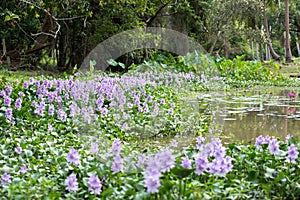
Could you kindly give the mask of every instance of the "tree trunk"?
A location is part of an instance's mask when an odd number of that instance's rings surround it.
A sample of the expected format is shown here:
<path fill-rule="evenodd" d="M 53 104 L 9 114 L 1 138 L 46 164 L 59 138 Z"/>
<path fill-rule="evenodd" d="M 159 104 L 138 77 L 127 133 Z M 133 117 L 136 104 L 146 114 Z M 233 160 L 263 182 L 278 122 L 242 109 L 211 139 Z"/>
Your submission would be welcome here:
<path fill-rule="evenodd" d="M 229 50 L 228 43 L 226 39 L 224 39 L 224 55 L 227 60 L 229 57 Z"/>
<path fill-rule="evenodd" d="M 298 55 L 299 58 L 300 56 L 300 46 L 298 40 L 298 38 L 296 38 L 296 44 Z"/>
<path fill-rule="evenodd" d="M 266 38 L 267 44 L 269 48 L 271 54 L 275 61 L 276 60 L 280 60 L 280 56 L 277 54 L 273 48 L 272 43 L 270 36 L 268 25 L 268 21 L 266 13 L 266 2 L 267 1 L 263 0 L 263 11 L 264 23 Z"/>
<path fill-rule="evenodd" d="M 251 44 L 251 48 L 252 56 L 252 60 L 255 60 L 254 49 L 254 43 L 252 39 Z"/>
<path fill-rule="evenodd" d="M 263 47 L 263 44 L 261 43 L 259 43 L 259 51 L 260 57 L 260 61 L 264 61 Z"/>
<path fill-rule="evenodd" d="M 210 54 L 212 54 L 215 46 L 221 33 L 221 31 L 218 31 L 218 32 L 211 47 L 209 51 Z"/>
<path fill-rule="evenodd" d="M 286 56 L 285 54 L 286 62 L 288 63 L 293 62 L 292 57 L 291 49 L 290 47 L 290 43 L 289 26 L 289 1 L 287 0 L 285 0 L 285 31 L 286 35 L 285 38 L 285 42 Z"/>
<path fill-rule="evenodd" d="M 8 66 L 12 65 L 11 64 L 11 61 L 9 55 L 7 55 L 6 45 L 5 38 L 2 38 L 3 53 L 3 56 L 5 56 L 7 61 Z"/>
<path fill-rule="evenodd" d="M 256 60 L 259 61 L 260 60 L 259 55 L 259 46 L 257 42 L 256 45 Z"/>

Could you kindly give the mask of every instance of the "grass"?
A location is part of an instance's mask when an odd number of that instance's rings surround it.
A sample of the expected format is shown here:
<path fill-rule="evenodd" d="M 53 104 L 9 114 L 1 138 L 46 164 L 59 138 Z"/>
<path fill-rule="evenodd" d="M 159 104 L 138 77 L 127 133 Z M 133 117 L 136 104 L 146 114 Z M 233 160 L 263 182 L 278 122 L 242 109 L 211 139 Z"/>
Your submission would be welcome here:
<path fill-rule="evenodd" d="M 276 66 L 270 68 L 272 71 L 280 73 L 288 76 L 296 74 L 300 74 L 300 58 L 293 58 L 294 62 L 290 63 L 280 62 L 275 62 L 271 61 L 263 63 L 265 64 L 265 65 L 270 67 L 270 65 L 273 66 L 271 65 Z"/>

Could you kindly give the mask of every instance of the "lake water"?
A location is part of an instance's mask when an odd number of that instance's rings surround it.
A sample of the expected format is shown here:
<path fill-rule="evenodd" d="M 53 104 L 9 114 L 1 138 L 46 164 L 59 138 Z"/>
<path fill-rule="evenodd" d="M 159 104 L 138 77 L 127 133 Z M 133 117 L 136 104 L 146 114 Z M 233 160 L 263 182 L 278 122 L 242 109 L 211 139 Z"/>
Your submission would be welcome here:
<path fill-rule="evenodd" d="M 289 134 L 294 136 L 300 138 L 300 98 L 298 97 L 299 89 L 295 88 L 274 88 L 257 88 L 249 90 L 239 90 L 228 92 L 213 92 L 208 95 L 198 95 L 200 112 L 205 110 L 204 107 L 211 106 L 210 114 L 213 114 L 213 123 L 211 132 L 219 132 L 224 142 L 241 141 L 245 143 L 255 143 L 255 138 L 261 135 L 267 135 L 280 137 L 284 139 Z M 289 93 L 295 93 L 297 97 L 290 97 Z"/>

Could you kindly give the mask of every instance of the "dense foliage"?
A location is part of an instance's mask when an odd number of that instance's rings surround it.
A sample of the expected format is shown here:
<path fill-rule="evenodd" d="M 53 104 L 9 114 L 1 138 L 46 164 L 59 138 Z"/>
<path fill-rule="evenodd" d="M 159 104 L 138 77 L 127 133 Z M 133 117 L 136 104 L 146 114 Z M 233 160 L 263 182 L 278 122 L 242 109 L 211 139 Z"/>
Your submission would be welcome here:
<path fill-rule="evenodd" d="M 18 199 L 139 199 L 214 199 L 219 198 L 242 199 L 297 199 L 300 195 L 299 169 L 300 161 L 298 150 L 300 146 L 298 139 L 288 136 L 285 141 L 269 136 L 256 138 L 255 144 L 232 143 L 225 146 L 216 134 L 207 131 L 212 125 L 210 108 L 202 112 L 195 112 L 195 108 L 188 105 L 185 99 L 195 91 L 203 96 L 208 91 L 248 86 L 252 84 L 253 75 L 260 84 L 277 84 L 282 81 L 288 83 L 287 79 L 271 72 L 267 67 L 263 67 L 260 63 L 244 61 L 239 57 L 232 61 L 223 59 L 215 62 L 212 58 L 196 53 L 181 57 L 166 57 L 157 55 L 156 62 L 150 60 L 122 75 L 116 74 L 83 74 L 79 72 L 72 76 L 63 78 L 39 77 L 19 82 L 7 82 L 3 79 L 0 86 L 0 135 L 0 175 L 1 182 L 0 197 Z M 185 146 L 181 144 L 180 137 L 186 140 Z M 242 65 L 247 71 L 238 71 Z M 172 71 L 163 70 L 165 66 Z"/>
<path fill-rule="evenodd" d="M 130 29 L 142 27 L 167 27 L 185 34 L 195 39 L 195 41 L 202 45 L 207 52 L 213 55 L 229 58 L 233 58 L 238 55 L 246 55 L 246 59 L 266 60 L 270 59 L 268 43 L 273 44 L 274 50 L 280 57 L 284 57 L 285 7 L 283 1 L 247 0 L 211 0 L 207 1 L 199 0 L 194 1 L 184 0 L 170 0 L 166 1 L 158 0 L 153 1 L 141 0 L 137 1 L 131 0 L 114 1 L 102 0 L 98 1 L 88 0 L 72 1 L 28 0 L 17 0 L 9 1 L 5 0 L 0 3 L 0 37 L 2 41 L 2 53 L 1 62 L 13 69 L 24 68 L 30 69 L 40 67 L 47 70 L 71 71 L 75 66 L 79 67 L 85 57 L 96 45 L 114 35 Z M 295 0 L 289 0 L 290 32 L 291 48 L 293 56 L 300 55 L 297 48 L 299 35 L 299 2 Z M 140 63 L 146 57 L 158 51 L 157 49 L 145 50 L 140 49 L 122 56 L 119 60 L 127 66 L 133 63 Z M 266 29 L 264 19 L 268 19 L 268 26 L 270 30 Z"/>

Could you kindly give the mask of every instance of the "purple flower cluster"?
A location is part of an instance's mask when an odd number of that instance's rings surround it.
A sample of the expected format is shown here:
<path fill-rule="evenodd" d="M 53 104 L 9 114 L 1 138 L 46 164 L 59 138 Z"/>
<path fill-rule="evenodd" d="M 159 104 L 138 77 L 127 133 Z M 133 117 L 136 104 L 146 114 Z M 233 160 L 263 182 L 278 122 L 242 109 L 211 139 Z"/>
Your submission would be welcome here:
<path fill-rule="evenodd" d="M 97 146 L 99 146 L 97 142 L 95 142 L 91 144 L 90 148 L 90 152 L 93 154 L 97 154 L 99 150 L 99 147 Z"/>
<path fill-rule="evenodd" d="M 78 184 L 77 179 L 75 174 L 70 174 L 72 175 L 69 175 L 65 181 L 66 188 L 69 192 L 72 191 L 77 191 L 78 189 Z"/>
<path fill-rule="evenodd" d="M 9 174 L 8 173 L 4 173 L 1 177 L 1 181 L 2 185 L 6 185 L 6 184 L 11 182 L 10 178 L 11 178 Z"/>
<path fill-rule="evenodd" d="M 183 158 L 181 165 L 182 167 L 188 169 L 192 169 L 191 161 L 188 157 L 184 157 L 186 158 Z"/>
<path fill-rule="evenodd" d="M 112 167 L 111 166 L 113 174 L 115 174 L 119 172 L 122 172 L 124 169 L 124 162 L 120 155 L 118 154 L 114 156 L 113 160 Z"/>
<path fill-rule="evenodd" d="M 27 167 L 26 166 L 22 166 L 19 171 L 19 173 L 26 173 L 27 171 Z"/>
<path fill-rule="evenodd" d="M 68 162 L 73 164 L 77 166 L 80 164 L 80 156 L 77 150 L 73 148 L 69 151 L 69 152 L 67 156 L 67 160 Z"/>
<path fill-rule="evenodd" d="M 22 148 L 20 147 L 16 147 L 15 150 L 16 153 L 21 154 L 22 152 Z"/>
<path fill-rule="evenodd" d="M 205 139 L 200 136 L 197 140 L 197 148 L 201 150 L 200 151 L 199 155 L 195 158 L 195 162 L 196 174 L 199 175 L 204 174 L 202 173 L 208 172 L 215 175 L 224 175 L 231 171 L 233 166 L 232 165 L 232 158 L 228 156 L 226 156 L 226 150 L 223 146 L 220 139 L 218 138 L 212 138 L 210 142 L 203 145 L 202 143 Z M 211 162 L 208 161 L 211 160 Z"/>
<path fill-rule="evenodd" d="M 149 159 L 145 174 L 145 184 L 147 188 L 147 192 L 151 193 L 155 193 L 158 192 L 158 188 L 160 187 L 160 179 L 161 173 L 166 172 L 173 168 L 175 165 L 175 158 L 169 150 L 165 149 L 165 150 L 159 152 L 155 155 L 149 158 Z"/>
<path fill-rule="evenodd" d="M 1 177 L 1 181 L 2 185 L 6 185 L 6 184 L 11 182 L 11 177 L 8 173 L 4 173 Z"/>
<path fill-rule="evenodd" d="M 122 149 L 123 148 L 122 143 L 119 139 L 115 139 L 112 144 L 111 151 L 112 152 L 114 156 L 111 169 L 112 169 L 113 173 L 114 174 L 120 172 L 122 172 L 124 169 L 124 162 L 121 156 L 120 157 L 120 153 Z"/>
<path fill-rule="evenodd" d="M 269 144 L 271 138 L 270 137 L 270 136 L 263 137 L 262 135 L 261 135 L 257 137 L 256 140 L 255 145 L 257 148 L 261 148 L 261 145 L 264 144 Z"/>
<path fill-rule="evenodd" d="M 98 176 L 94 174 L 91 174 L 88 180 L 89 187 L 88 189 L 91 195 L 92 194 L 100 194 L 102 190 L 102 184 Z M 72 173 L 66 178 L 65 182 L 66 190 L 68 190 L 70 193 L 71 191 L 75 192 L 79 189 L 78 185 L 78 181 L 76 175 Z"/>
<path fill-rule="evenodd" d="M 293 144 L 289 146 L 287 152 L 288 153 L 287 158 L 286 157 L 287 162 L 292 162 L 290 163 L 296 164 L 296 160 L 298 157 L 299 153 L 297 147 Z"/>
<path fill-rule="evenodd" d="M 279 142 L 276 138 L 272 138 L 269 136 L 264 137 L 261 135 L 256 138 L 255 146 L 261 150 L 262 150 L 262 149 L 261 145 L 264 144 L 268 144 L 268 147 L 270 154 L 274 155 L 278 153 L 280 149 L 279 148 Z"/>
<path fill-rule="evenodd" d="M 89 190 L 91 194 L 100 194 L 102 190 L 102 184 L 98 176 L 93 174 L 91 174 L 88 181 L 89 185 Z"/>
<path fill-rule="evenodd" d="M 279 151 L 279 143 L 277 139 L 273 138 L 269 143 L 269 150 L 270 154 L 274 155 L 278 153 Z"/>

